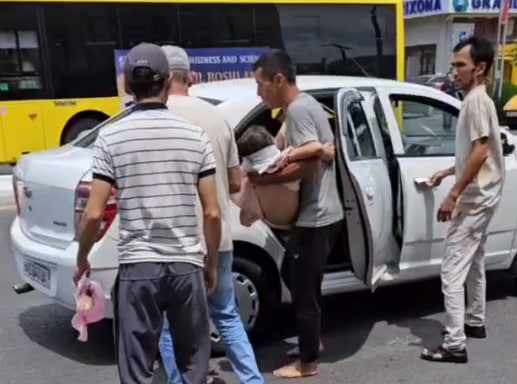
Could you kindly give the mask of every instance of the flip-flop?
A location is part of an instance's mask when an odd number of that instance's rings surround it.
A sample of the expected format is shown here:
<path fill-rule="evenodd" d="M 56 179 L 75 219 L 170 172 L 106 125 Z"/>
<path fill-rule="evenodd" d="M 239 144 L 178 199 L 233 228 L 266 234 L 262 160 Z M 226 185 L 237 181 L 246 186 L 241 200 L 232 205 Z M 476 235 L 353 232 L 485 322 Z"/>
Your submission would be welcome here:
<path fill-rule="evenodd" d="M 461 350 L 457 351 L 452 351 L 441 346 L 436 349 L 424 349 L 421 354 L 420 358 L 427 361 L 436 362 L 463 363 L 468 363 L 468 357 L 466 349 Z"/>
<path fill-rule="evenodd" d="M 295 364 L 285 366 L 273 371 L 273 375 L 277 378 L 288 379 L 294 379 L 314 376 L 318 374 L 318 369 L 316 368 L 312 370 L 302 370 L 298 362 Z"/>

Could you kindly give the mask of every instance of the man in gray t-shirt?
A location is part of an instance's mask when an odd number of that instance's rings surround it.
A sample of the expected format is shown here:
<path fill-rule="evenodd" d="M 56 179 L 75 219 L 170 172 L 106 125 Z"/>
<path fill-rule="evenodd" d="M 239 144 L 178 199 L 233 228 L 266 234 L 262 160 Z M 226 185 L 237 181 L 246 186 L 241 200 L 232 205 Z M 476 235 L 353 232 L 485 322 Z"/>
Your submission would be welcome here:
<path fill-rule="evenodd" d="M 274 372 L 275 377 L 288 378 L 298 378 L 312 376 L 318 373 L 317 362 L 320 350 L 321 295 L 321 285 L 326 264 L 337 236 L 342 228 L 344 214 L 337 190 L 334 162 L 324 162 L 318 159 L 313 159 L 288 164 L 285 168 L 275 174 L 263 175 L 249 175 L 251 181 L 256 184 L 275 184 L 301 179 L 300 206 L 295 228 L 288 242 L 290 272 L 287 283 L 290 287 L 296 314 L 299 336 L 299 351 L 294 351 L 291 356 L 298 355 L 299 359 L 296 363 L 282 367 Z M 301 92 L 296 85 L 296 68 L 290 57 L 282 50 L 273 50 L 259 57 L 253 68 L 258 88 L 258 93 L 266 104 L 271 108 L 282 108 L 286 113 L 286 125 L 285 142 L 286 146 L 320 148 L 326 143 L 333 143 L 334 137 L 325 112 L 320 104 L 311 96 Z"/>

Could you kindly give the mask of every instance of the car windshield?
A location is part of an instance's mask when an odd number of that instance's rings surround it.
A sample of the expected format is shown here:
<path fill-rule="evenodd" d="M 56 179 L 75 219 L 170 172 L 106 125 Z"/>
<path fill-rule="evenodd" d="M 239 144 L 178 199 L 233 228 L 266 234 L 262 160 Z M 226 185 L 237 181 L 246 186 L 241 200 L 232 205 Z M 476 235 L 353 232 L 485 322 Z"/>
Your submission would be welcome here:
<path fill-rule="evenodd" d="M 134 104 L 132 104 L 127 108 L 96 126 L 90 131 L 83 136 L 78 137 L 75 141 L 71 142 L 71 145 L 78 147 L 85 148 L 91 147 L 94 143 L 97 137 L 99 129 L 109 124 L 111 124 L 125 117 L 131 113 L 134 108 Z M 214 105 L 220 104 L 223 101 L 215 99 L 200 97 L 202 99 Z"/>

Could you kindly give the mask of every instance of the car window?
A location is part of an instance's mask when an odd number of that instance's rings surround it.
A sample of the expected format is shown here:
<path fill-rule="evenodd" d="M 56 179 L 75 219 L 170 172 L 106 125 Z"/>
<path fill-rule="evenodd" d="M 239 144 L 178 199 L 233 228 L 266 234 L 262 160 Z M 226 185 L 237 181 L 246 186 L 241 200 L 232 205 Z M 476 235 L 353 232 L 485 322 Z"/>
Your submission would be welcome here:
<path fill-rule="evenodd" d="M 347 145 L 351 159 L 352 160 L 358 160 L 378 157 L 377 155 L 373 138 L 369 124 L 362 106 L 359 102 L 353 102 L 349 104 L 347 111 L 347 135 L 352 141 L 347 140 Z"/>
<path fill-rule="evenodd" d="M 422 97 L 418 97 L 403 95 L 391 95 L 390 98 L 399 126 L 406 156 L 416 157 L 425 156 L 454 156 L 455 146 L 455 134 L 457 121 L 458 111 L 455 107 L 434 99 Z"/>

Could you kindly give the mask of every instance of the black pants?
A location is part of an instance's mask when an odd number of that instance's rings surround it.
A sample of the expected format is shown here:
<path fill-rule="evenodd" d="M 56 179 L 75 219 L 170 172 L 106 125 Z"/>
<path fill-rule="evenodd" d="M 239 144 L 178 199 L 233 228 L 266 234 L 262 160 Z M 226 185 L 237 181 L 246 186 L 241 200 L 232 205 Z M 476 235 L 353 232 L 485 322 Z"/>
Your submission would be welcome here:
<path fill-rule="evenodd" d="M 319 356 L 319 346 L 321 326 L 322 296 L 321 288 L 325 267 L 333 246 L 342 226 L 342 221 L 327 226 L 314 228 L 304 227 L 295 228 L 292 235 L 287 241 L 288 253 L 283 275 L 285 282 L 291 291 L 296 317 L 299 337 L 300 359 L 304 364 L 316 361 Z"/>
<path fill-rule="evenodd" d="M 163 324 L 163 312 L 167 313 L 171 331 L 174 335 L 174 346 L 177 366 L 185 384 L 206 384 L 209 364 L 210 352 L 209 321 L 205 286 L 202 268 L 186 263 L 136 263 L 134 264 L 121 264 L 112 294 L 114 309 L 114 332 L 115 348 L 121 384 L 151 384 L 153 380 L 153 366 L 158 354 L 158 346 Z"/>

